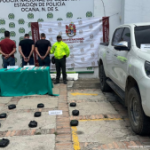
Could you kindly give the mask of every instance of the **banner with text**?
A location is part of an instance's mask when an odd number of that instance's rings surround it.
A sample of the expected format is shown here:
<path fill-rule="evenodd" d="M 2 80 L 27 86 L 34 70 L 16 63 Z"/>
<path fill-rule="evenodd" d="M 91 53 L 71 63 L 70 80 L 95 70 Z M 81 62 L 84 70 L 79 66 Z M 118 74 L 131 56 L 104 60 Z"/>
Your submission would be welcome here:
<path fill-rule="evenodd" d="M 21 66 L 21 57 L 19 52 L 18 51 L 18 45 L 20 41 L 21 40 L 22 40 L 25 33 L 30 33 L 28 34 L 32 35 L 31 28 L 31 22 L 47 22 L 56 21 L 61 22 L 59 21 L 65 20 L 72 21 L 73 19 L 92 18 L 93 16 L 94 0 L 0 0 L 0 12 L 1 10 L 0 17 L 0 41 L 4 38 L 4 34 L 3 34 L 5 30 L 9 30 L 11 34 L 11 39 L 15 41 L 17 46 L 17 51 L 15 55 L 16 65 Z M 2 61 L 2 59 L 0 59 L 0 68 L 3 66 Z"/>
<path fill-rule="evenodd" d="M 102 40 L 103 42 L 103 35 L 102 18 L 93 18 L 91 19 L 85 19 L 70 21 L 51 22 L 47 23 L 45 22 L 39 23 L 39 29 L 40 33 L 45 33 L 46 35 L 47 40 L 50 40 L 53 45 L 56 41 L 56 36 L 58 35 L 62 35 L 63 41 L 68 44 L 68 45 L 70 49 L 70 55 L 67 59 L 67 68 L 79 68 L 90 67 L 94 67 L 98 66 L 98 55 L 99 45 Z M 55 65 L 51 65 L 51 69 L 55 69 Z"/>

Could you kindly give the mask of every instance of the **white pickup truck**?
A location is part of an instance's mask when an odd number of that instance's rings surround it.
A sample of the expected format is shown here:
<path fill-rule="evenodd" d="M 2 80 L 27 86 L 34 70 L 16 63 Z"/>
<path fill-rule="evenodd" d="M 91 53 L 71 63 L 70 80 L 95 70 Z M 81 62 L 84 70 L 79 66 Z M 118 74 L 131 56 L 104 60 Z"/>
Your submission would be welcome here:
<path fill-rule="evenodd" d="M 109 44 L 101 43 L 99 54 L 99 67 L 100 87 L 102 91 L 106 91 L 110 90 L 110 86 L 121 98 L 123 103 L 128 109 L 128 114 L 132 129 L 136 133 L 140 135 L 150 134 L 150 23 L 137 23 L 131 24 L 123 25 L 119 27 L 115 30 L 114 34 Z"/>

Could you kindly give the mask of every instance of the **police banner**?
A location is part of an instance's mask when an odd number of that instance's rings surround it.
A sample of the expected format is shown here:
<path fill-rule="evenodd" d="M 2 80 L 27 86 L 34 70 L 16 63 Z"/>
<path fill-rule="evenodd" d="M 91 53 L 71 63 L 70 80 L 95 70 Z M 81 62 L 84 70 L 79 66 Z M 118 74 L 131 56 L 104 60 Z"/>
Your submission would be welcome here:
<path fill-rule="evenodd" d="M 67 59 L 67 68 L 77 68 L 94 67 L 98 66 L 98 55 L 99 45 L 103 40 L 103 35 L 102 18 L 92 18 L 90 19 L 83 19 L 67 21 L 51 22 L 43 22 L 39 23 L 39 33 L 45 33 L 46 35 L 47 40 L 49 40 L 53 45 L 56 41 L 56 37 L 57 35 L 61 35 L 63 39 L 64 42 L 67 43 L 70 49 L 70 55 Z M 55 65 L 51 65 L 51 69 L 55 69 Z"/>
<path fill-rule="evenodd" d="M 94 14 L 93 15 L 94 9 L 94 0 L 0 0 L 0 12 L 1 10 L 0 17 L 0 41 L 4 39 L 4 31 L 6 30 L 10 31 L 10 38 L 16 43 L 17 47 L 17 51 L 15 54 L 16 65 L 21 66 L 21 57 L 19 52 L 18 51 L 18 47 L 19 43 L 23 38 L 25 33 L 29 33 L 32 38 L 31 26 L 31 22 L 46 22 L 57 21 L 57 22 L 66 20 L 67 21 L 74 19 L 88 18 L 92 18 Z M 3 65 L 2 60 L 0 56 L 0 69 Z"/>

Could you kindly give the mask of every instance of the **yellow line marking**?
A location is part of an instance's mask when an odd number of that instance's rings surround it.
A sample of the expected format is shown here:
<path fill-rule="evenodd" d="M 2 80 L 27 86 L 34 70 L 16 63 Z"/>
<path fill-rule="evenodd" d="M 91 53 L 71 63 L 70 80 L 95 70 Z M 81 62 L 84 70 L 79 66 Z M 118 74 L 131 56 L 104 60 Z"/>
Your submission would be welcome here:
<path fill-rule="evenodd" d="M 78 137 L 76 131 L 77 133 L 77 128 L 75 127 L 71 127 L 72 129 L 72 133 L 73 141 L 74 145 L 73 143 L 74 150 L 80 150 L 80 146 Z"/>
<path fill-rule="evenodd" d="M 103 118 L 101 119 L 95 119 L 83 120 L 78 120 L 81 121 L 109 121 L 120 120 L 124 120 L 121 118 Z"/>
<path fill-rule="evenodd" d="M 85 93 L 71 93 L 71 95 L 75 96 L 79 95 L 92 96 L 97 96 L 99 94 L 95 94 Z"/>

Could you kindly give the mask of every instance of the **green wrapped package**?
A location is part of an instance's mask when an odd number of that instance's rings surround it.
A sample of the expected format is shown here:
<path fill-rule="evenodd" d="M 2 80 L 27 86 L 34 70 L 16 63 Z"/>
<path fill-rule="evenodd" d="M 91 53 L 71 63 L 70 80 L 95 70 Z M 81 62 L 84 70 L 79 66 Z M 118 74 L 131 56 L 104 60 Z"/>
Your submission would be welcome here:
<path fill-rule="evenodd" d="M 33 68 L 32 70 L 27 70 L 29 69 L 22 70 L 22 68 L 18 68 L 17 70 L 13 69 L 10 69 L 8 70 L 4 68 L 5 69 L 0 69 L 0 96 L 7 97 L 22 96 L 31 95 L 35 95 L 35 94 L 39 95 L 43 95 L 48 94 L 54 96 L 59 96 L 55 94 L 53 94 L 52 87 L 53 89 L 53 85 L 49 72 L 49 67 L 46 67 L 43 69 L 40 68 L 38 69 Z"/>

